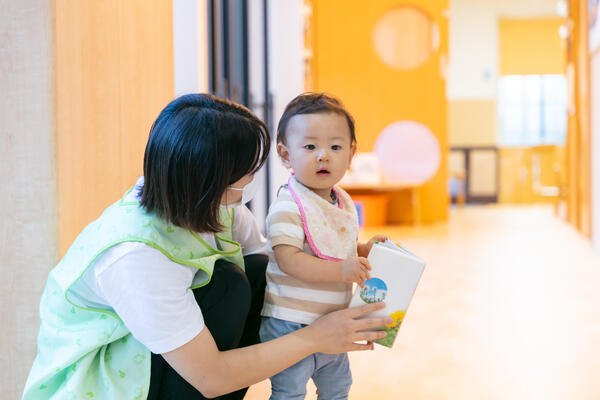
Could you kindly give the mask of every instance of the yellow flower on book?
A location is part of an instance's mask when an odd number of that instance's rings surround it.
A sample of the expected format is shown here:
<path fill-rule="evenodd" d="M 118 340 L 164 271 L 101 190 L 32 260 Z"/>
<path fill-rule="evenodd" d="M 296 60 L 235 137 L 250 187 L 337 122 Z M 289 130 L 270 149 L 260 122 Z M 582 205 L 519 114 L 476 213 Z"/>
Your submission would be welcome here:
<path fill-rule="evenodd" d="M 389 328 L 394 326 L 402 322 L 403 319 L 406 311 L 404 310 L 399 310 L 395 312 L 389 315 L 394 320 L 394 322 L 385 326 Z"/>

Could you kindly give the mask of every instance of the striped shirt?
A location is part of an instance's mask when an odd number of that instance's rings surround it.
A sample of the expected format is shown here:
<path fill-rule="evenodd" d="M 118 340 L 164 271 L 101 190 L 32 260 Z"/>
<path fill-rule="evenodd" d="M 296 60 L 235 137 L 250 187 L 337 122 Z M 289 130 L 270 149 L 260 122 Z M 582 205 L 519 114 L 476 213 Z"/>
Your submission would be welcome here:
<path fill-rule="evenodd" d="M 269 259 L 266 276 L 267 284 L 264 304 L 261 315 L 298 323 L 309 324 L 321 316 L 333 311 L 346 308 L 351 296 L 352 284 L 341 282 L 305 282 L 287 274 L 279 269 L 272 249 L 278 245 L 289 245 L 301 249 L 309 255 L 316 257 L 306 240 L 300 211 L 287 187 L 281 187 L 278 196 L 271 206 L 267 218 L 267 232 L 268 240 L 267 244 Z"/>

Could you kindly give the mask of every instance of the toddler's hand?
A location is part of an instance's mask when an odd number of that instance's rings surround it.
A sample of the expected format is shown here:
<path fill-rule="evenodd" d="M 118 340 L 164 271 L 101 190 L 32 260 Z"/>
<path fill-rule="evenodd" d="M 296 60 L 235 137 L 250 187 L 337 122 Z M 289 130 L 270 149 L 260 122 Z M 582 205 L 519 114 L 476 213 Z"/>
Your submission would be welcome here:
<path fill-rule="evenodd" d="M 363 257 L 352 257 L 347 259 L 342 262 L 342 281 L 350 283 L 351 282 L 356 282 L 361 288 L 364 287 L 364 281 L 370 278 L 370 273 L 371 267 L 367 259 Z"/>
<path fill-rule="evenodd" d="M 376 241 L 383 242 L 387 241 L 387 237 L 384 235 L 376 235 L 371 238 L 367 243 L 358 243 L 357 246 L 357 252 L 359 256 L 362 256 L 367 257 L 372 247 Z"/>

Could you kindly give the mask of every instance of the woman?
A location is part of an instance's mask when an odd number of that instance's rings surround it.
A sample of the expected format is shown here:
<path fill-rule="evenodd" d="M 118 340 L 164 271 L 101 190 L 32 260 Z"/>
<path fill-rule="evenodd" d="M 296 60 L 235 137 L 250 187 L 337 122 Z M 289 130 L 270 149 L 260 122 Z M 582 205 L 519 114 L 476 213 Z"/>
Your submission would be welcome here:
<path fill-rule="evenodd" d="M 265 379 L 314 352 L 334 353 L 371 349 L 371 343 L 357 345 L 356 341 L 380 339 L 385 333 L 363 331 L 392 322 L 389 318 L 355 319 L 383 306 L 376 304 L 330 314 L 303 329 L 264 344 L 258 344 L 259 315 L 264 294 L 266 258 L 262 253 L 264 242 L 253 216 L 243 204 L 251 198 L 256 188 L 254 177 L 267 158 L 270 141 L 266 126 L 244 107 L 210 95 L 185 95 L 171 102 L 160 114 L 152 127 L 144 158 L 144 175 L 131 190 L 82 231 L 58 265 L 50 273 L 40 306 L 41 321 L 37 356 L 26 384 L 23 399 L 74 398 L 118 399 L 189 399 L 221 396 L 230 399 L 242 399 L 248 386 Z"/>

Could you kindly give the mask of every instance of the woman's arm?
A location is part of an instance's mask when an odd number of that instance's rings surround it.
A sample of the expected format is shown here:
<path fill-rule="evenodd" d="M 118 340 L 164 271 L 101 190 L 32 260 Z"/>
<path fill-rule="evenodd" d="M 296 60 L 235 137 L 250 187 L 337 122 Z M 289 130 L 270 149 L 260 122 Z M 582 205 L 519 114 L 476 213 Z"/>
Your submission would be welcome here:
<path fill-rule="evenodd" d="M 282 244 L 274 247 L 273 249 L 278 266 L 285 273 L 305 282 L 345 282 L 350 283 L 355 282 L 362 287 L 365 280 L 370 278 L 369 271 L 371 268 L 366 258 L 362 257 L 352 257 L 342 261 L 333 261 L 325 260 L 308 254 L 296 247 Z"/>
<path fill-rule="evenodd" d="M 222 352 L 218 350 L 212 336 L 206 327 L 192 340 L 179 348 L 162 355 L 166 361 L 185 379 L 206 397 L 214 397 L 246 387 L 270 377 L 309 355 L 316 352 L 331 353 L 341 353 L 351 351 L 373 349 L 373 343 L 362 344 L 354 343 L 358 341 L 371 341 L 385 337 L 386 333 L 379 331 L 375 332 L 366 330 L 392 323 L 392 319 L 388 317 L 356 319 L 384 307 L 384 303 L 373 303 L 363 306 L 339 311 L 328 314 L 307 327 L 268 342 L 246 347 Z"/>
<path fill-rule="evenodd" d="M 233 241 L 240 243 L 244 256 L 252 254 L 266 254 L 266 240 L 262 234 L 256 218 L 248 208 L 244 205 L 241 205 L 234 208 L 234 223 L 232 229 Z"/>

